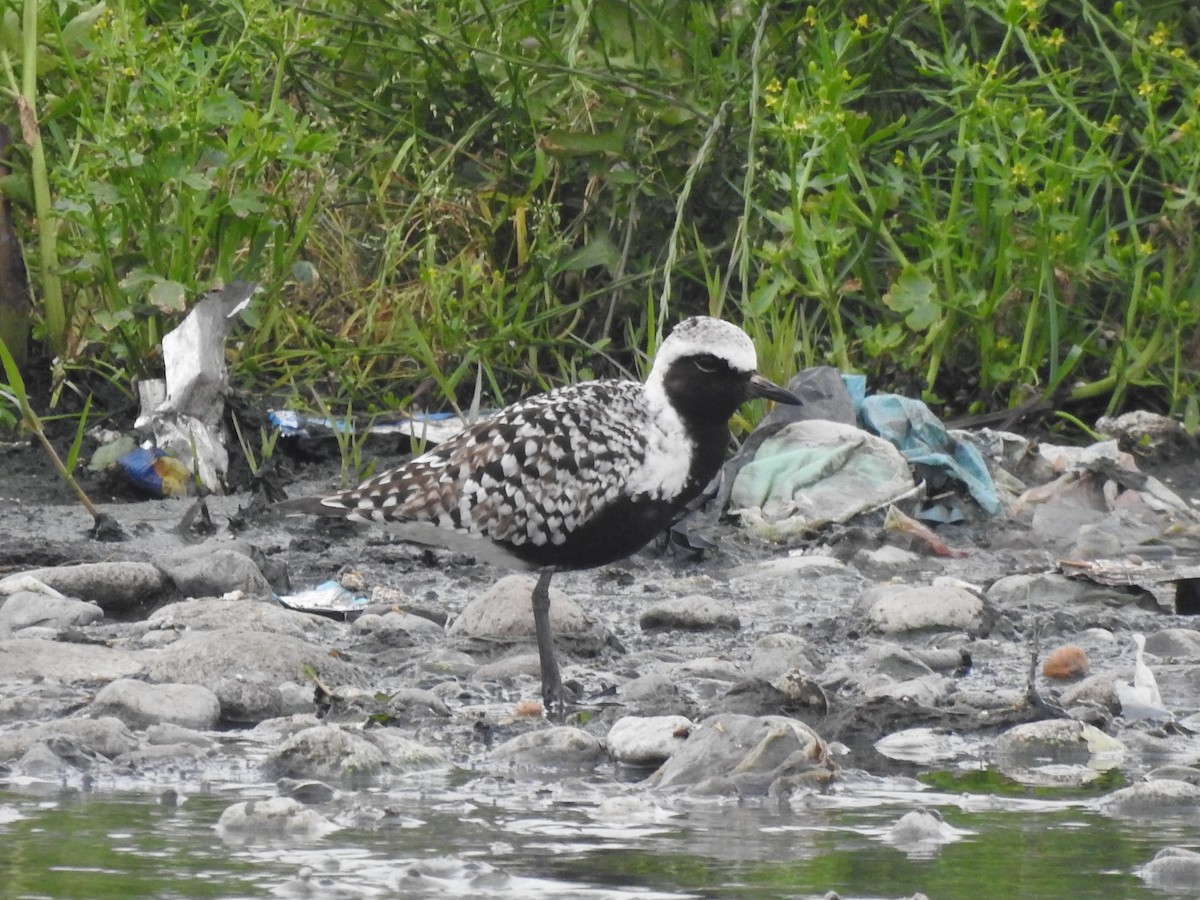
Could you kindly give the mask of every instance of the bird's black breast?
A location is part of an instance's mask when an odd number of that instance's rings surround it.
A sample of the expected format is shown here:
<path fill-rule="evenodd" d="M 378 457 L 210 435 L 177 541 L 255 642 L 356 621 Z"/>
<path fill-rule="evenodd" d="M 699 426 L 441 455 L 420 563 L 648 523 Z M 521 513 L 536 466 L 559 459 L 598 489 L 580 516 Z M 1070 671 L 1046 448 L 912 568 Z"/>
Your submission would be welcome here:
<path fill-rule="evenodd" d="M 565 569 L 584 569 L 603 565 L 622 559 L 641 549 L 671 524 L 683 503 L 623 495 L 585 523 L 570 533 L 561 545 L 535 544 L 506 545 L 506 549 L 523 562 L 538 566 L 554 566 Z"/>

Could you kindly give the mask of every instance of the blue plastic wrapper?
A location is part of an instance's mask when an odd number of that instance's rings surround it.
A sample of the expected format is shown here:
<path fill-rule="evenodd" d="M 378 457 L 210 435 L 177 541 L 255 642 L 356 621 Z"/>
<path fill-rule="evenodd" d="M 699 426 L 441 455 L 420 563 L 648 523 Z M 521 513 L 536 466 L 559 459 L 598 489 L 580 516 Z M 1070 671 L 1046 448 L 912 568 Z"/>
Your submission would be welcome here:
<path fill-rule="evenodd" d="M 120 456 L 116 463 L 117 472 L 128 484 L 155 497 L 182 497 L 187 495 L 192 474 L 182 462 L 156 448 L 139 447 Z"/>

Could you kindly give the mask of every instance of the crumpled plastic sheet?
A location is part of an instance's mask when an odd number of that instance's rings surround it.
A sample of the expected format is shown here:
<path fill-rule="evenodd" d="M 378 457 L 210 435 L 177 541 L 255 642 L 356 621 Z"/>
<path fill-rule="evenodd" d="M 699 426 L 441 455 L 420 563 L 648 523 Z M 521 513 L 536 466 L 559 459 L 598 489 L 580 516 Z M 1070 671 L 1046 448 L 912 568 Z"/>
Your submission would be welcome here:
<path fill-rule="evenodd" d="M 963 484 L 982 509 L 994 516 L 1003 510 L 996 487 L 982 456 L 975 447 L 953 436 L 922 401 L 894 394 L 877 394 L 862 398 L 858 408 L 860 420 L 868 430 L 881 436 L 896 446 L 910 464 L 927 466 L 945 473 Z"/>
<path fill-rule="evenodd" d="M 827 522 L 844 522 L 861 513 L 888 505 L 916 492 L 907 462 L 890 443 L 854 426 L 821 420 L 791 422 L 762 442 L 753 460 L 738 470 L 730 494 L 730 507 L 745 526 L 767 538 L 777 540 L 814 530 Z"/>

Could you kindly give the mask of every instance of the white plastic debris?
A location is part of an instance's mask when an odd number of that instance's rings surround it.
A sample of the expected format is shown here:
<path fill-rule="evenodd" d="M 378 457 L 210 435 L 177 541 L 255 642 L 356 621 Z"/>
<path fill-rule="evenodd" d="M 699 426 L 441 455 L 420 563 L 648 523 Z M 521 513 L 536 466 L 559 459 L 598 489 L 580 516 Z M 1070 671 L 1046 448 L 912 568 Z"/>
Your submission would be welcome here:
<path fill-rule="evenodd" d="M 229 461 L 222 422 L 227 378 L 225 359 L 225 340 L 234 319 L 246 306 L 257 288 L 253 283 L 237 281 L 222 289 L 208 292 L 195 306 L 180 325 L 163 337 L 162 344 L 166 379 L 145 381 L 138 384 L 142 411 L 135 425 L 139 430 L 151 432 L 156 446 L 181 462 L 197 475 L 206 489 L 218 493 L 222 492 Z"/>

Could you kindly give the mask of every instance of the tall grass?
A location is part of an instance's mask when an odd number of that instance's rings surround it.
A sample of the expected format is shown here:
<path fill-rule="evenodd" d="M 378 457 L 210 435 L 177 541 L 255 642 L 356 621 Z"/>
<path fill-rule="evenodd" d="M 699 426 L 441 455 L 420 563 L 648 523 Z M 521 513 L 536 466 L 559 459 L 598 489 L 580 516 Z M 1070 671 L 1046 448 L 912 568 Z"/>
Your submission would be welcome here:
<path fill-rule="evenodd" d="M 1146 405 L 1181 414 L 1200 381 L 1200 256 L 1196 226 L 1200 178 L 1200 13 L 1191 3 L 1144 0 L 1101 7 L 1085 0 L 832 0 L 807 7 L 778 3 L 714 4 L 691 0 L 445 0 L 402 4 L 381 0 L 84 6 L 56 0 L 44 3 L 38 101 L 61 266 L 31 260 L 36 287 L 61 276 L 75 365 L 121 378 L 159 367 L 158 340 L 196 294 L 216 281 L 251 277 L 267 287 L 233 353 L 240 383 L 303 399 L 311 386 L 364 410 L 468 400 L 479 371 L 494 403 L 535 387 L 641 365 L 667 323 L 692 312 L 721 314 L 749 328 L 773 377 L 819 362 L 862 371 L 953 411 L 998 409 L 1039 395 L 1076 410 Z"/>

